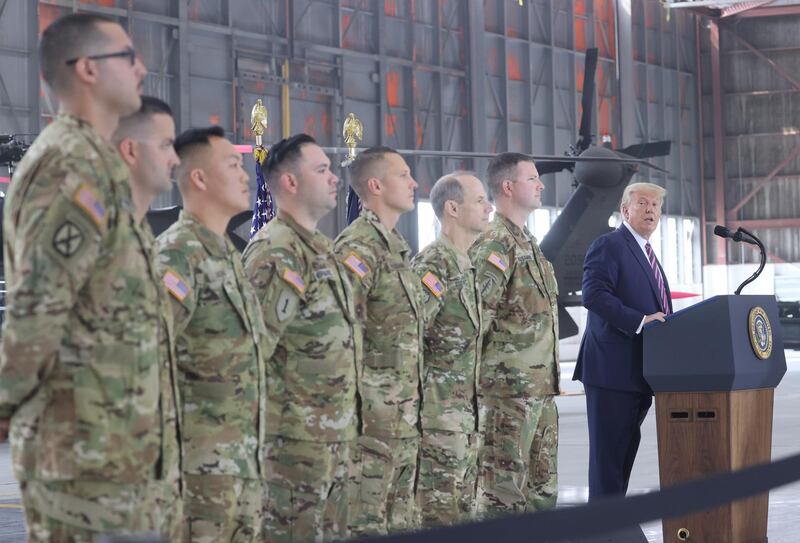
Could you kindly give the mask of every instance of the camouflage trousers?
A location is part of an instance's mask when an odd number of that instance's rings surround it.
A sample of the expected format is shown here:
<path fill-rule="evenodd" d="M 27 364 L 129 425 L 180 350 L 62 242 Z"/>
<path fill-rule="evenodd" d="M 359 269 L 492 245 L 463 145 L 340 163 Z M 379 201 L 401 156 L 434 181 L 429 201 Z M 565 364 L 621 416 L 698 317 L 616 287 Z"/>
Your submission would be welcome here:
<path fill-rule="evenodd" d="M 320 542 L 346 538 L 348 513 L 347 484 L 350 454 L 350 442 L 322 443 L 296 440 L 277 436 L 268 436 L 265 445 L 264 517 L 263 532 L 264 541 L 278 543 Z"/>
<path fill-rule="evenodd" d="M 30 480 L 21 482 L 22 500 L 24 508 L 29 542 L 78 543 L 91 543 L 102 535 L 142 535 L 159 536 L 171 541 L 181 541 L 183 508 L 178 482 L 154 481 L 149 483 L 128 485 L 124 484 L 82 480 L 50 482 Z"/>
<path fill-rule="evenodd" d="M 382 535 L 414 530 L 420 525 L 415 493 L 419 445 L 419 437 L 407 438 L 380 438 L 360 436 L 353 453 L 350 479 L 351 483 L 349 492 L 351 512 L 349 525 L 352 536 Z"/>
<path fill-rule="evenodd" d="M 486 517 L 554 508 L 557 500 L 558 411 L 553 396 L 540 396 L 527 399 L 518 399 L 482 397 L 479 402 L 483 441 L 479 453 L 478 484 L 476 506 L 478 517 Z"/>
<path fill-rule="evenodd" d="M 185 516 L 184 541 L 196 543 L 211 543 L 222 542 L 243 543 L 256 542 L 261 540 L 263 487 L 261 479 L 247 479 L 225 475 L 200 475 L 184 474 L 185 488 L 184 502 Z"/>
<path fill-rule="evenodd" d="M 449 525 L 468 521 L 474 517 L 477 473 L 478 439 L 477 434 L 435 430 L 423 430 L 420 448 L 419 471 L 417 489 L 417 500 L 422 519 L 422 526 L 427 528 L 442 525 Z"/>

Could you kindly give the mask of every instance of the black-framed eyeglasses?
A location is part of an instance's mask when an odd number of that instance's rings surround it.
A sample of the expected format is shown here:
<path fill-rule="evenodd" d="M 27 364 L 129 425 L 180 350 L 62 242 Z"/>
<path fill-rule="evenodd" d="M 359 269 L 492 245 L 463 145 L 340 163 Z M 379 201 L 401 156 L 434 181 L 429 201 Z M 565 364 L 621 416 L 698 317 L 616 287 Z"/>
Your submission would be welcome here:
<path fill-rule="evenodd" d="M 86 58 L 92 60 L 98 60 L 114 58 L 128 58 L 131 66 L 134 66 L 137 55 L 135 49 L 131 47 L 127 47 L 125 50 L 117 52 L 79 57 L 67 60 L 65 63 L 69 66 L 76 64 L 81 58 Z"/>

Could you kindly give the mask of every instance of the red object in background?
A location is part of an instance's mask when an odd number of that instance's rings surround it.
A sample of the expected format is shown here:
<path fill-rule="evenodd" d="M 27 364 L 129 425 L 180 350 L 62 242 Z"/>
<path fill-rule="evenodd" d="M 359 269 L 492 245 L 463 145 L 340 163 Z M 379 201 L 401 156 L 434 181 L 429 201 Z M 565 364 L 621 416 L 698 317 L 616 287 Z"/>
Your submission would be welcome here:
<path fill-rule="evenodd" d="M 700 294 L 696 293 L 684 292 L 676 291 L 672 291 L 671 294 L 672 299 L 675 299 L 688 298 L 700 296 Z"/>
<path fill-rule="evenodd" d="M 6 177 L 0 177 L 0 183 L 4 183 L 6 184 L 10 182 L 11 180 L 10 178 Z"/>

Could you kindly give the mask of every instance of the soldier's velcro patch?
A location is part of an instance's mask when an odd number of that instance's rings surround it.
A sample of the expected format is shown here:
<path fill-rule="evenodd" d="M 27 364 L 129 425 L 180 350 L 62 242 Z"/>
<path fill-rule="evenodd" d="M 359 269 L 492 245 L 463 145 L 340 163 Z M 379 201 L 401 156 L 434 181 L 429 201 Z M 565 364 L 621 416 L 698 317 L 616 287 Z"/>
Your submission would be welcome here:
<path fill-rule="evenodd" d="M 98 226 L 102 226 L 105 222 L 107 213 L 99 195 L 95 190 L 83 182 L 78 188 L 73 197 L 73 201 L 82 209 L 86 212 L 89 216 Z"/>
<path fill-rule="evenodd" d="M 276 307 L 276 314 L 279 322 L 284 322 L 289 316 L 293 314 L 296 307 L 298 299 L 296 294 L 293 293 L 290 289 L 284 288 L 279 297 Z"/>
<path fill-rule="evenodd" d="M 486 260 L 504 273 L 507 269 L 507 265 L 503 258 L 498 254 L 496 252 L 492 252 Z"/>
<path fill-rule="evenodd" d="M 344 264 L 354 273 L 360 278 L 363 278 L 370 270 L 368 266 L 356 255 L 357 254 L 353 252 L 344 260 Z"/>
<path fill-rule="evenodd" d="M 426 272 L 421 280 L 431 293 L 438 298 L 440 298 L 444 291 L 444 287 L 438 277 L 431 272 Z"/>
<path fill-rule="evenodd" d="M 177 300 L 182 302 L 190 292 L 190 288 L 180 275 L 172 270 L 167 270 L 163 277 L 163 282 L 169 293 L 177 299 Z"/>
<path fill-rule="evenodd" d="M 84 234 L 77 225 L 70 221 L 66 221 L 56 229 L 52 242 L 53 247 L 62 257 L 69 258 L 76 254 L 84 241 Z"/>
<path fill-rule="evenodd" d="M 305 283 L 301 276 L 297 273 L 287 268 L 283 271 L 282 277 L 285 281 L 295 288 L 301 295 L 305 293 Z"/>

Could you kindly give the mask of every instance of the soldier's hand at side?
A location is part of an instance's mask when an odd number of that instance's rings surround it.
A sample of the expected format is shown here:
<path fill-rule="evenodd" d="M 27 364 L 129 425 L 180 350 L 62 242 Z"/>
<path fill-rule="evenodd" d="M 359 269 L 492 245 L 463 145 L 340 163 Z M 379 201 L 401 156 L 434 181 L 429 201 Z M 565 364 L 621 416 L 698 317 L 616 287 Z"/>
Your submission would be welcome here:
<path fill-rule="evenodd" d="M 0 443 L 7 442 L 8 438 L 10 423 L 10 419 L 0 419 Z"/>
<path fill-rule="evenodd" d="M 662 312 L 656 312 L 656 313 L 649 315 L 646 316 L 644 321 L 643 324 L 647 324 L 649 322 L 656 321 L 665 322 L 665 314 Z"/>

